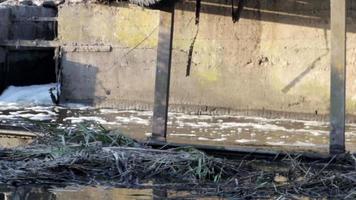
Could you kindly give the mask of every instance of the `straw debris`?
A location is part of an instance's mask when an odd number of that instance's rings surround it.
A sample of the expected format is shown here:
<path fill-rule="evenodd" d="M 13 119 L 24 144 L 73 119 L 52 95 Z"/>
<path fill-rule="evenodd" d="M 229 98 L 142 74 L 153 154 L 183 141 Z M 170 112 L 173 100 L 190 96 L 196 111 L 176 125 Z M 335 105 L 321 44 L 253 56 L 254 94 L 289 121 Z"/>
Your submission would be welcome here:
<path fill-rule="evenodd" d="M 240 157 L 233 160 L 209 156 L 203 152 L 189 147 L 164 150 L 153 149 L 139 142 L 125 136 L 117 130 L 107 130 L 98 124 L 88 124 L 84 123 L 74 128 L 59 129 L 50 124 L 41 125 L 42 131 L 46 131 L 47 135 L 40 138 L 32 145 L 24 148 L 10 149 L 0 149 L 0 183 L 16 185 L 27 184 L 73 185 L 104 185 L 134 187 L 147 186 L 148 182 L 154 181 L 154 184 L 169 188 L 189 190 L 198 190 L 207 195 L 214 195 L 243 198 L 265 198 L 276 197 L 297 199 L 302 197 L 319 198 L 356 198 L 356 178 L 355 159 L 352 154 L 341 158 L 334 157 L 329 160 L 321 160 L 307 161 L 298 156 L 288 155 L 281 159 L 256 159 L 244 157 Z"/>

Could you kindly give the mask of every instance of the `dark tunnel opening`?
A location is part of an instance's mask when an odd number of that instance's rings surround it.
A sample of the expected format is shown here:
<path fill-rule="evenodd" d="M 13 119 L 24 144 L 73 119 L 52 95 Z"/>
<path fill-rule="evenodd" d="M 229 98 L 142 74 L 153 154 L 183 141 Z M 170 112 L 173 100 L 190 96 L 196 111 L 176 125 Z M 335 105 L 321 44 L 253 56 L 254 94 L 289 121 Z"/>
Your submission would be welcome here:
<path fill-rule="evenodd" d="M 38 49 L 32 50 L 25 49 L 17 50 L 8 50 L 6 58 L 6 63 L 0 66 L 0 94 L 9 86 L 24 86 L 44 84 L 52 83 L 56 82 L 56 71 L 54 55 L 54 48 L 48 48 L 44 49 Z"/>

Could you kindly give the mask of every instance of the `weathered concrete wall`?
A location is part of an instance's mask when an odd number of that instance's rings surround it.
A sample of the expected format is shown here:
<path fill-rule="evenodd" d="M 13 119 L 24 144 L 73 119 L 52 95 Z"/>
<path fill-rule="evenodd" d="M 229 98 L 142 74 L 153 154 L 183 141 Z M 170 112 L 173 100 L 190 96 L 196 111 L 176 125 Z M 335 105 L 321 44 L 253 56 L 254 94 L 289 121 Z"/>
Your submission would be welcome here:
<path fill-rule="evenodd" d="M 59 40 L 64 43 L 72 45 L 75 44 L 79 45 L 86 44 L 100 47 L 102 45 L 111 45 L 112 49 L 110 52 L 101 52 L 94 49 L 90 51 L 75 52 L 67 51 L 63 53 L 62 65 L 63 69 L 63 86 L 64 98 L 70 100 L 94 103 L 101 106 L 116 106 L 125 101 L 129 104 L 142 104 L 152 102 L 153 96 L 154 71 L 156 56 L 156 51 L 158 27 L 158 11 L 146 10 L 138 8 L 112 7 L 96 5 L 78 5 L 74 6 L 64 6 L 59 9 Z"/>
<path fill-rule="evenodd" d="M 271 1 L 248 1 L 240 19 L 237 23 L 232 23 L 230 3 L 222 0 L 213 0 L 208 3 L 202 3 L 199 25 L 195 25 L 195 1 L 183 1 L 176 5 L 175 18 L 171 83 L 171 103 L 184 110 L 201 110 L 214 111 L 214 108 L 221 108 L 226 111 L 238 110 L 262 112 L 268 110 L 286 113 L 307 113 L 311 117 L 329 113 L 329 50 L 330 46 L 329 15 L 329 0 L 288 1 L 279 0 Z M 158 26 L 158 11 L 129 6 L 75 5 L 64 5 L 59 10 L 59 40 L 65 43 L 112 44 L 114 49 L 110 52 L 65 52 L 63 62 L 63 82 L 64 96 L 69 100 L 85 100 L 99 106 L 131 105 L 151 105 L 153 98 L 154 79 Z M 356 4 L 349 1 L 348 31 L 347 108 L 349 114 L 356 114 L 356 73 L 355 69 L 356 39 Z"/>

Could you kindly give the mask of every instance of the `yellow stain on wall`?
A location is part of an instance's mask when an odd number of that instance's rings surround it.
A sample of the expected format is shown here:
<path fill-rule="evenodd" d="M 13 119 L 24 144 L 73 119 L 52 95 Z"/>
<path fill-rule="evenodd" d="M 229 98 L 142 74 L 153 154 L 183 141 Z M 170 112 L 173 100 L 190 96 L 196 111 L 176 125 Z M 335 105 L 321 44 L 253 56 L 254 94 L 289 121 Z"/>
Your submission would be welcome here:
<path fill-rule="evenodd" d="M 92 43 L 100 43 L 119 44 L 129 48 L 133 48 L 138 46 L 141 48 L 153 48 L 157 46 L 158 41 L 159 19 L 159 11 L 146 9 L 136 6 L 123 7 L 115 6 L 91 5 L 79 5 L 75 6 L 66 6 L 59 9 L 58 19 L 59 27 L 59 39 L 64 42 L 74 42 L 91 44 Z"/>
<path fill-rule="evenodd" d="M 128 8 L 120 8 L 119 15 L 116 16 L 116 20 L 114 36 L 116 40 L 125 45 L 129 47 L 134 47 L 138 45 L 145 48 L 151 48 L 156 47 L 158 42 L 159 20 L 159 11 L 145 9 L 134 6 Z"/>
<path fill-rule="evenodd" d="M 219 41 L 213 40 L 203 40 L 197 39 L 194 47 L 194 51 L 199 53 L 194 54 L 193 52 L 193 62 L 197 64 L 196 68 L 197 68 L 196 72 L 197 76 L 198 77 L 200 82 L 205 83 L 216 83 L 220 80 L 221 74 L 221 70 L 219 66 L 223 66 L 224 52 L 221 48 L 221 43 L 220 45 Z"/>
<path fill-rule="evenodd" d="M 220 72 L 215 68 L 211 68 L 211 69 L 198 70 L 197 73 L 198 78 L 199 76 L 199 81 L 200 79 L 203 83 L 210 82 L 214 82 L 218 81 L 220 76 Z"/>

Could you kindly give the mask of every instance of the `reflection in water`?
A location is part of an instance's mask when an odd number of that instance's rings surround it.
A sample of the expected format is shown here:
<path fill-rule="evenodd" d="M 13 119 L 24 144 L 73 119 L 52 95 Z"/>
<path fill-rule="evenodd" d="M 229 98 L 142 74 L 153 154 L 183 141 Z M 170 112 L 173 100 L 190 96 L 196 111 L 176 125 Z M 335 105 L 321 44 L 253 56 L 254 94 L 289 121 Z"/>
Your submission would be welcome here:
<path fill-rule="evenodd" d="M 57 200 L 66 200 L 70 199 L 81 200 L 99 200 L 97 199 L 106 200 L 115 200 L 119 199 L 126 200 L 136 199 L 141 200 L 152 199 L 152 189 L 137 189 L 115 188 L 107 188 L 96 187 L 98 188 L 92 187 L 85 187 L 87 188 L 78 189 L 56 189 L 51 191 L 55 194 Z"/>
<path fill-rule="evenodd" d="M 143 189 L 114 188 L 96 187 L 76 187 L 54 188 L 46 188 L 42 186 L 24 186 L 18 187 L 0 186 L 0 200 L 144 200 L 175 199 L 222 199 L 217 197 L 207 197 L 196 195 L 197 194 L 192 195 L 191 192 L 183 191 L 179 191 L 168 190 L 163 188 Z"/>
<path fill-rule="evenodd" d="M 0 191 L 2 195 L 0 195 L 0 199 L 9 200 L 52 200 L 56 199 L 54 194 L 53 194 L 46 189 L 42 187 L 23 186 L 21 187 L 14 187 L 0 186 Z"/>

